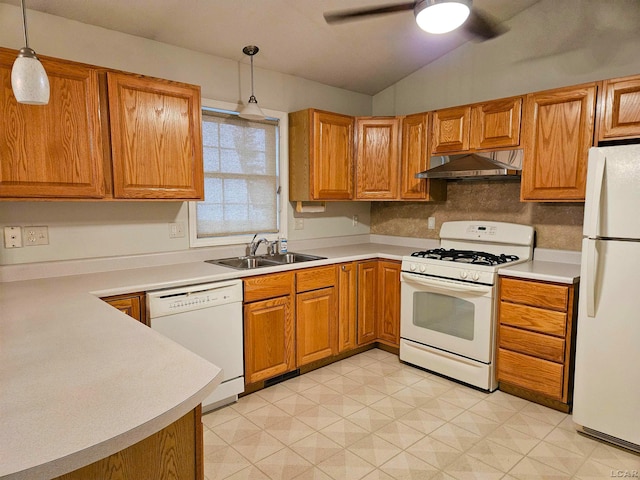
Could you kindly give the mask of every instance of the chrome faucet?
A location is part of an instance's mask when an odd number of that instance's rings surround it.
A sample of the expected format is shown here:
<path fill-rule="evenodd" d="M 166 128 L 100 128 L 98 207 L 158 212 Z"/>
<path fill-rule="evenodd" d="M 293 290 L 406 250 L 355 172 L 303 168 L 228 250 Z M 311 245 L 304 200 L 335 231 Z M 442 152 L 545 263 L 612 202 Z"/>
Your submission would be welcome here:
<path fill-rule="evenodd" d="M 249 254 L 250 256 L 254 256 L 260 244 L 264 242 L 267 242 L 267 239 L 263 237 L 257 240 L 256 239 L 257 233 L 249 245 Z"/>

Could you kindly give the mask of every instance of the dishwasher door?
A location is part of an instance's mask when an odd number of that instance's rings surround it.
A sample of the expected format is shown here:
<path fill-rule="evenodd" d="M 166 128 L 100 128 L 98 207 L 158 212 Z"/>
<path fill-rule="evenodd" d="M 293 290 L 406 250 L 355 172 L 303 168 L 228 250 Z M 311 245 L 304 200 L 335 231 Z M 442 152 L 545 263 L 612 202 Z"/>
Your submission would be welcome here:
<path fill-rule="evenodd" d="M 242 282 L 235 280 L 151 292 L 147 292 L 147 297 L 151 328 L 180 344 L 223 370 L 223 382 L 202 402 L 204 411 L 236 401 L 238 393 L 244 392 L 243 333 L 242 300 Z"/>

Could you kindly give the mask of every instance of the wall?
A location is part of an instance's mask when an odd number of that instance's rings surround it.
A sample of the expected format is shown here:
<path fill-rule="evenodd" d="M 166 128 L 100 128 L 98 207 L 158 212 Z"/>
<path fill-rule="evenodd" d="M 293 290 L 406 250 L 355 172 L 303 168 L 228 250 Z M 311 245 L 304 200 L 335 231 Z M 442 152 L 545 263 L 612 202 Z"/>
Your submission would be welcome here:
<path fill-rule="evenodd" d="M 183 222 L 188 225 L 187 209 L 184 203 L 156 203 L 113 202 L 105 203 L 59 202 L 0 202 L 0 226 L 48 225 L 50 245 L 16 249 L 0 249 L 0 265 L 44 261 L 171 251 L 188 249 L 188 235 L 179 239 L 169 239 L 168 222 Z M 30 44 L 40 54 L 201 85 L 203 98 L 235 103 L 250 96 L 250 73 L 248 65 L 108 30 L 30 10 L 28 14 Z M 293 76 L 255 68 L 256 94 L 263 108 L 287 112 L 312 107 L 353 115 L 371 115 L 372 97 L 324 85 Z M 289 207 L 291 238 L 300 239 L 368 233 L 369 204 L 331 204 L 322 216 L 306 216 L 304 230 L 293 231 L 293 209 Z M 17 49 L 22 47 L 23 37 L 20 9 L 0 2 L 0 46 Z M 351 218 L 355 213 L 362 219 L 358 228 L 353 228 Z"/>
<path fill-rule="evenodd" d="M 520 183 L 516 181 L 448 181 L 447 186 L 447 198 L 446 202 L 430 203 L 408 202 L 372 202 L 371 213 L 371 233 L 375 234 L 437 239 L 442 222 L 453 220 L 489 220 L 532 225 L 536 228 L 537 246 L 543 248 L 580 251 L 581 247 L 582 223 L 584 212 L 584 204 L 556 203 L 552 204 L 519 202 Z M 436 228 L 432 230 L 427 229 L 427 217 L 436 217 Z"/>
<path fill-rule="evenodd" d="M 405 78 L 373 97 L 374 115 L 401 115 L 533 92 L 563 86 L 640 73 L 640 56 L 637 52 L 640 44 L 640 9 L 637 0 L 618 0 L 614 2 L 603 2 L 599 0 L 543 0 L 506 22 L 511 31 L 495 39 L 479 43 L 469 42 Z M 394 203 L 372 204 L 371 233 L 434 238 L 442 221 L 460 219 L 497 220 L 536 225 L 539 247 L 579 250 L 583 212 L 583 204 L 541 204 L 519 203 L 519 183 L 469 183 L 449 182 L 448 187 L 448 201 L 443 204 Z M 426 230 L 426 218 L 436 216 L 437 230 Z"/>

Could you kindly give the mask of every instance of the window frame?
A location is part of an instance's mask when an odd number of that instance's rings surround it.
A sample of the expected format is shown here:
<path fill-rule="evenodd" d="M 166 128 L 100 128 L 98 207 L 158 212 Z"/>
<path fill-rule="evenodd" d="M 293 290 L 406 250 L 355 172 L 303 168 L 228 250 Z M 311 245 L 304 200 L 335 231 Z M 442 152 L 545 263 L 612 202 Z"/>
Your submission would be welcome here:
<path fill-rule="evenodd" d="M 275 118 L 279 120 L 278 130 L 279 134 L 278 143 L 279 156 L 278 161 L 279 174 L 278 185 L 280 189 L 279 222 L 279 232 L 272 234 L 257 234 L 271 241 L 282 237 L 286 238 L 288 233 L 287 223 L 289 198 L 288 193 L 288 180 L 289 176 L 288 169 L 288 113 L 274 110 L 267 109 L 260 107 L 267 117 Z M 197 238 L 197 201 L 188 201 L 189 237 L 190 247 L 221 246 L 228 245 L 249 244 L 252 240 L 255 234 Z M 226 111 L 232 113 L 237 112 L 238 104 L 202 98 L 201 108 L 212 108 Z"/>

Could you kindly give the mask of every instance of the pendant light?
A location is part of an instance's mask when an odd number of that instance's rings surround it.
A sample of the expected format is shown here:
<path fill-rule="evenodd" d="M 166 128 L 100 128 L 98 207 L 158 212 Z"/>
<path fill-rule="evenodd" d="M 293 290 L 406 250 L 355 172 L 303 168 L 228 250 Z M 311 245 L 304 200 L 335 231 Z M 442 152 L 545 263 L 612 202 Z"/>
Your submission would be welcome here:
<path fill-rule="evenodd" d="M 21 0 L 23 23 L 25 42 L 25 47 L 21 48 L 12 68 L 11 77 L 12 89 L 18 103 L 34 105 L 45 105 L 49 103 L 50 90 L 49 81 L 44 68 L 37 57 L 35 51 L 29 48 L 28 41 L 26 15 L 24 0 Z"/>
<path fill-rule="evenodd" d="M 253 56 L 259 52 L 259 47 L 251 45 L 243 47 L 243 53 L 250 56 L 251 66 L 251 95 L 248 102 L 240 112 L 239 117 L 250 120 L 263 120 L 267 117 L 260 108 L 254 94 L 253 67 Z"/>
<path fill-rule="evenodd" d="M 429 33 L 438 34 L 446 33 L 454 30 L 463 24 L 470 14 L 470 6 L 471 2 L 468 0 L 423 0 L 416 3 L 414 12 L 418 26 L 423 30 Z"/>

